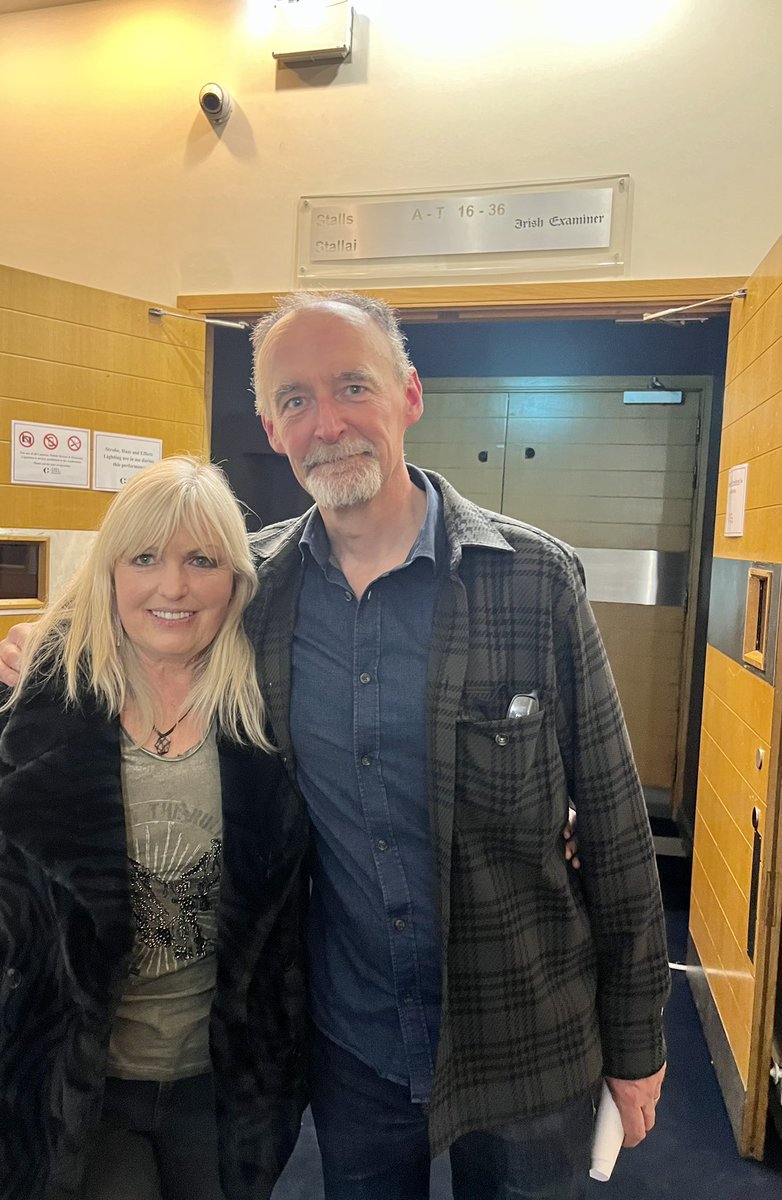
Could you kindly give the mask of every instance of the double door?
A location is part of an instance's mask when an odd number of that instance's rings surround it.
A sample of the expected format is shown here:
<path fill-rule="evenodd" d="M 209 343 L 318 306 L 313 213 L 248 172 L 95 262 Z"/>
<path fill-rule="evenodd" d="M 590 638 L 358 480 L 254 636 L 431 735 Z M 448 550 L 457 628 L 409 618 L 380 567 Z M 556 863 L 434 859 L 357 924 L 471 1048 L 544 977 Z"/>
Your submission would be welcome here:
<path fill-rule="evenodd" d="M 620 694 L 649 808 L 654 815 L 671 815 L 678 761 L 684 756 L 680 716 L 689 667 L 686 607 L 694 560 L 690 552 L 697 534 L 696 481 L 700 430 L 710 402 L 710 378 L 665 378 L 665 391 L 682 391 L 682 403 L 657 403 L 648 378 L 555 377 L 424 381 L 425 410 L 421 421 L 407 432 L 407 455 L 412 462 L 441 472 L 466 496 L 481 505 L 543 529 L 575 547 L 585 565 L 588 590 Z M 627 403 L 625 392 L 642 392 L 644 403 Z"/>

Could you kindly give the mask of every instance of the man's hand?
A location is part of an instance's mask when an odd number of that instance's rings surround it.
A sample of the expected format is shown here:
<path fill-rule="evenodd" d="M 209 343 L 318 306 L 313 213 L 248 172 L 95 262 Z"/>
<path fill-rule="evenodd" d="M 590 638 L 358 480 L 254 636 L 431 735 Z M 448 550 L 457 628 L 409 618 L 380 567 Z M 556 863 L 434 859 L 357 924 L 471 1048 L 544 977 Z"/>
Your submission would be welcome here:
<path fill-rule="evenodd" d="M 569 807 L 568 814 L 568 820 L 562 832 L 562 835 L 565 841 L 565 859 L 570 862 L 573 869 L 579 869 L 581 864 L 577 853 L 578 845 L 575 832 L 576 828 L 576 811 L 573 807 Z M 0 653 L 2 650 L 2 644 L 0 644 Z"/>
<path fill-rule="evenodd" d="M 33 627 L 33 623 L 20 623 L 12 627 L 4 640 L 0 641 L 0 682 L 13 687 L 18 682 L 23 647 Z"/>
<path fill-rule="evenodd" d="M 628 1080 L 606 1077 L 606 1081 L 620 1114 L 625 1135 L 623 1145 L 626 1149 L 632 1147 L 640 1143 L 655 1124 L 655 1108 L 660 1096 L 662 1084 L 666 1069 L 665 1063 L 654 1076 L 636 1080 Z"/>

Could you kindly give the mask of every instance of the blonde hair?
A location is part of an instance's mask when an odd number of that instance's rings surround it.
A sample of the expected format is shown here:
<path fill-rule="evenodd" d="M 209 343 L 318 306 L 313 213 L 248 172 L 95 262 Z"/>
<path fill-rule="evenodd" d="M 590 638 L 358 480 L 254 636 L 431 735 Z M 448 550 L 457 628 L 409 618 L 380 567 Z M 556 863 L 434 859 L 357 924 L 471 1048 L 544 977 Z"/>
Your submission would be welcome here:
<path fill-rule="evenodd" d="M 386 339 L 393 371 L 399 383 L 404 386 L 408 380 L 412 364 L 408 356 L 405 337 L 393 309 L 384 300 L 353 292 L 322 292 L 303 290 L 276 297 L 277 305 L 275 310 L 261 318 L 254 325 L 251 336 L 253 351 L 253 376 L 252 381 L 256 397 L 255 406 L 257 414 L 262 417 L 268 415 L 268 407 L 263 391 L 260 367 L 263 347 L 270 333 L 281 320 L 291 314 L 313 311 L 330 311 L 341 306 L 357 310 L 362 313 L 377 326 Z"/>
<path fill-rule="evenodd" d="M 221 730 L 233 740 L 273 749 L 264 728 L 264 708 L 255 673 L 255 653 L 242 625 L 243 612 L 258 587 L 242 513 L 221 469 L 192 457 L 172 456 L 142 470 L 113 498 L 87 558 L 60 596 L 34 628 L 26 646 L 22 672 L 11 698 L 11 704 L 28 682 L 61 681 L 66 702 L 76 703 L 86 687 L 105 707 L 109 715 L 117 716 L 131 699 L 138 712 L 143 727 L 153 730 L 154 697 L 131 641 L 125 636 L 118 617 L 113 576 L 117 564 L 152 549 L 162 550 L 179 528 L 184 528 L 200 547 L 212 547 L 233 573 L 233 587 L 224 622 L 212 642 L 198 655 L 189 703 L 206 728 L 216 714 Z"/>

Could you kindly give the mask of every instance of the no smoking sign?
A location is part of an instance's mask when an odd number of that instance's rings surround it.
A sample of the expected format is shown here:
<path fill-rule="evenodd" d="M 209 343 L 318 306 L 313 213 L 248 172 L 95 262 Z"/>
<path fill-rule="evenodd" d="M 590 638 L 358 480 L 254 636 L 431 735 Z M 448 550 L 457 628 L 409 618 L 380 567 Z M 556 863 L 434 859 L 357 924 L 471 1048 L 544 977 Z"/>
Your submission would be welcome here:
<path fill-rule="evenodd" d="M 17 484 L 73 488 L 89 488 L 90 468 L 90 432 L 86 429 L 25 422 L 12 421 L 12 459 L 11 482 Z"/>

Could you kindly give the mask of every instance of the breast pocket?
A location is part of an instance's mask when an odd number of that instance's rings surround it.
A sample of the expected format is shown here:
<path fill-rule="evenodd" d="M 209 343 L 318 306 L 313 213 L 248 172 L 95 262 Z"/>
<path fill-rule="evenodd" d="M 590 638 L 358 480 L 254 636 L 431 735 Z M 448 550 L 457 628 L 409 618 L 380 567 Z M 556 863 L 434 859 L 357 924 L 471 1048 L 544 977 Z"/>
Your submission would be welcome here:
<path fill-rule="evenodd" d="M 491 720 L 460 719 L 457 725 L 457 775 L 459 796 L 470 804 L 495 813 L 519 812 L 524 806 L 524 800 L 535 788 L 535 779 L 540 776 L 540 745 L 546 711 L 543 709 L 527 717 Z"/>

